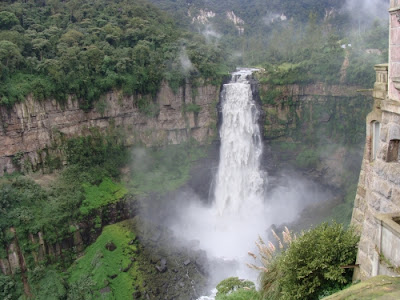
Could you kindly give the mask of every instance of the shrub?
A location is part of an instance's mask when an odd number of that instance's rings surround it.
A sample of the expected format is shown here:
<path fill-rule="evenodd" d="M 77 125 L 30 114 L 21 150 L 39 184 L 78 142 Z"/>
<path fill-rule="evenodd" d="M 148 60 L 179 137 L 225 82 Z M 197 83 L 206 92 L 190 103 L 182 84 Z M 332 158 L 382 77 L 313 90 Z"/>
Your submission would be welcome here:
<path fill-rule="evenodd" d="M 307 149 L 298 154 L 295 162 L 297 167 L 306 169 L 315 168 L 317 165 L 319 161 L 319 156 L 317 152 L 317 151 L 311 149 Z"/>
<path fill-rule="evenodd" d="M 237 277 L 230 277 L 220 282 L 217 286 L 217 295 L 216 299 L 226 299 L 221 296 L 224 296 L 229 295 L 236 291 L 244 289 L 249 290 L 253 289 L 254 291 L 255 286 L 253 282 L 245 280 L 242 280 Z"/>
<path fill-rule="evenodd" d="M 341 266 L 353 264 L 355 261 L 357 251 L 356 247 L 359 239 L 352 229 L 345 230 L 341 224 L 335 223 L 331 225 L 324 223 L 313 229 L 307 232 L 292 243 L 282 256 L 279 262 L 279 268 L 282 275 L 279 281 L 282 291 L 283 299 L 316 299 L 327 290 L 334 290 L 338 288 L 342 288 L 351 280 L 352 272 L 347 269 L 340 268 Z"/>
<path fill-rule="evenodd" d="M 21 293 L 22 292 L 18 290 L 15 281 L 9 276 L 5 276 L 7 275 L 0 274 L 0 298 L 6 300 L 18 299 Z"/>
<path fill-rule="evenodd" d="M 273 88 L 269 88 L 268 90 L 260 92 L 260 97 L 263 104 L 268 104 L 273 105 L 278 98 L 282 96 L 282 91 L 278 90 L 280 89 Z"/>
<path fill-rule="evenodd" d="M 256 300 L 261 299 L 259 293 L 254 289 L 247 290 L 245 289 L 241 289 L 239 290 L 234 292 L 228 295 L 225 295 L 217 296 L 216 300 Z"/>
<path fill-rule="evenodd" d="M 248 265 L 252 268 L 260 271 L 260 283 L 262 299 L 286 299 L 290 300 L 299 299 L 317 299 L 321 296 L 326 296 L 345 287 L 351 282 L 352 271 L 340 267 L 353 264 L 356 258 L 358 237 L 352 229 L 344 229 L 343 225 L 335 223 L 331 225 L 324 223 L 298 237 L 294 235 L 285 227 L 282 239 L 273 231 L 278 247 L 271 243 L 265 244 L 261 238 L 257 245 L 260 255 L 249 254 L 260 262 L 262 266 Z"/>

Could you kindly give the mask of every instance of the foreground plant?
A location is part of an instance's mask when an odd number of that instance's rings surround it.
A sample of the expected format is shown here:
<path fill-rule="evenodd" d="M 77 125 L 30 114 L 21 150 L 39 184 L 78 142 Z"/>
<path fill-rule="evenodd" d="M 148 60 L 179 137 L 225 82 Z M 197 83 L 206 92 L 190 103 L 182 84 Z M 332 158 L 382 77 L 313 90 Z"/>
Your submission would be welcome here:
<path fill-rule="evenodd" d="M 274 236 L 277 241 L 278 248 L 271 242 L 265 244 L 261 238 L 257 244 L 259 256 L 249 252 L 261 265 L 251 265 L 249 266 L 260 271 L 261 292 L 264 299 L 318 299 L 343 288 L 351 281 L 352 270 L 342 267 L 354 264 L 357 251 L 357 245 L 359 238 L 352 229 L 344 229 L 342 224 L 332 224 L 324 223 L 304 233 L 298 238 L 285 227 L 282 240 L 274 231 Z"/>
<path fill-rule="evenodd" d="M 276 243 L 270 241 L 266 244 L 260 236 L 256 244 L 259 252 L 258 256 L 251 252 L 247 253 L 254 258 L 259 265 L 253 264 L 247 264 L 251 268 L 260 271 L 260 293 L 264 299 L 280 299 L 281 291 L 281 287 L 278 279 L 282 277 L 282 272 L 279 267 L 279 262 L 286 249 L 297 239 L 297 236 L 291 232 L 287 227 L 284 227 L 284 231 L 282 233 L 282 239 L 273 229 L 272 232 Z"/>
<path fill-rule="evenodd" d="M 259 299 L 259 294 L 256 290 L 253 282 L 246 280 L 239 279 L 238 277 L 230 277 L 220 282 L 217 286 L 217 291 L 216 300 L 245 300 L 250 299 L 254 300 Z"/>

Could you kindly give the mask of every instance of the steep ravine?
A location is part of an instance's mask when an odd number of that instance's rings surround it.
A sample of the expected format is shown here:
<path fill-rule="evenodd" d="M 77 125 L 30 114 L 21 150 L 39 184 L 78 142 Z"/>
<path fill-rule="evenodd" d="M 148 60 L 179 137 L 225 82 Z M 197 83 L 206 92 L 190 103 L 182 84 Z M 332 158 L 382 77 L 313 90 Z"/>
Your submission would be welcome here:
<path fill-rule="evenodd" d="M 14 171 L 29 164 L 31 170 L 38 170 L 45 165 L 46 156 L 57 156 L 64 160 L 63 142 L 70 137 L 90 134 L 93 127 L 101 133 L 106 133 L 112 128 L 123 131 L 124 142 L 128 146 L 141 144 L 145 146 L 156 146 L 182 143 L 192 137 L 201 143 L 207 143 L 216 138 L 217 110 L 220 89 L 214 86 L 200 86 L 194 90 L 188 85 L 174 93 L 167 85 L 163 85 L 150 109 L 146 111 L 140 110 L 134 97 L 120 97 L 117 92 L 109 93 L 102 101 L 102 107 L 98 106 L 87 112 L 80 110 L 77 102 L 70 100 L 63 106 L 53 101 L 36 102 L 31 97 L 11 109 L 1 108 L 1 124 L 0 138 L 3 142 L 0 146 L 0 174 Z M 270 87 L 264 84 L 259 84 L 259 103 L 265 113 L 262 119 L 265 150 L 262 165 L 273 178 L 283 168 L 293 168 L 331 188 L 342 189 L 347 169 L 339 167 L 346 163 L 351 167 L 358 165 L 358 146 L 364 135 L 364 114 L 369 110 L 370 98 L 356 93 L 356 88 L 322 85 Z M 185 252 L 161 246 L 149 251 L 159 240 L 175 238 L 167 232 L 161 231 L 156 223 L 149 236 L 133 225 L 132 230 L 136 230 L 138 239 L 135 243 L 139 250 L 137 266 L 141 268 L 142 276 L 147 283 L 134 287 L 144 295 L 149 294 L 156 299 L 166 291 L 179 299 L 184 299 L 189 286 L 191 297 L 199 295 L 199 291 L 194 292 L 191 276 L 197 276 L 201 288 L 205 287 L 205 277 L 209 271 L 204 255 L 191 245 L 185 246 Z M 40 235 L 29 237 L 38 252 L 31 255 L 40 261 L 40 256 L 49 255 L 54 262 L 62 258 L 63 249 L 78 253 L 94 242 L 100 231 L 92 233 L 90 226 L 95 226 L 94 219 L 90 220 L 61 245 L 43 245 Z M 207 156 L 194 165 L 188 182 L 182 189 L 193 191 L 203 199 L 207 199 L 218 159 L 218 141 L 209 148 Z M 27 270 L 16 240 L 12 240 L 7 250 L 9 254 L 7 260 L 0 261 L 3 274 L 12 274 L 19 268 L 24 274 Z M 112 207 L 111 220 L 102 222 L 102 227 L 136 215 L 135 211 L 120 213 L 117 205 Z M 149 197 L 159 198 L 164 217 L 174 210 L 174 204 L 170 206 L 163 203 L 175 195 L 173 193 L 160 198 L 156 194 Z M 316 163 L 304 163 L 297 157 L 309 149 L 313 149 Z M 175 279 L 167 285 L 161 284 L 170 274 Z M 155 275 L 159 278 L 155 283 L 150 280 Z M 168 270 L 161 268 L 165 260 Z M 181 275 L 188 271 L 188 278 Z M 102 215 L 110 209 L 104 208 Z"/>

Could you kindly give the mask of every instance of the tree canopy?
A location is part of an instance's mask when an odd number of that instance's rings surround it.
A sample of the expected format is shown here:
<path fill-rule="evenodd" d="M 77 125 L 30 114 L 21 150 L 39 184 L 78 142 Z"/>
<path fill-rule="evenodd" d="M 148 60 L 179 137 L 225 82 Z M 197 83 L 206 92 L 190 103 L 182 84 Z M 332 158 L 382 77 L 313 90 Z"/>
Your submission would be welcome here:
<path fill-rule="evenodd" d="M 75 0 L 63 1 L 59 0 L 37 1 L 1 1 L 0 18 L 0 105 L 10 105 L 21 100 L 30 92 L 38 99 L 52 97 L 62 102 L 70 93 L 80 100 L 82 108 L 89 108 L 102 93 L 118 88 L 129 94 L 137 93 L 155 95 L 162 80 L 179 78 L 180 83 L 185 75 L 179 59 L 183 48 L 191 49 L 186 53 L 193 62 L 193 67 L 189 75 L 211 78 L 217 77 L 218 67 L 222 59 L 222 52 L 214 45 L 205 43 L 204 38 L 178 28 L 172 18 L 144 0 L 129 0 L 113 1 L 99 0 L 91 1 L 87 0 L 79 1 Z"/>

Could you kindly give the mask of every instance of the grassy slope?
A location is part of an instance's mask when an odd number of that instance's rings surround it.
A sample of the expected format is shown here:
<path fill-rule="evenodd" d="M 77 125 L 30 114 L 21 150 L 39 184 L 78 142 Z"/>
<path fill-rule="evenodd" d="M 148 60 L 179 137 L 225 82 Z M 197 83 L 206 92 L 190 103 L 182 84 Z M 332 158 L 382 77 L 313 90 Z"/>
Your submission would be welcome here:
<path fill-rule="evenodd" d="M 400 299 L 400 278 L 397 278 L 385 276 L 377 276 L 370 279 L 360 283 L 354 285 L 342 291 L 325 298 L 323 300 L 356 300 L 361 299 L 366 300 L 371 299 L 384 299 L 388 300 L 393 299 Z"/>
<path fill-rule="evenodd" d="M 120 183 L 114 183 L 111 179 L 106 177 L 102 181 L 98 186 L 87 183 L 83 183 L 83 187 L 85 192 L 85 199 L 82 204 L 80 208 L 81 214 L 85 215 L 89 214 L 92 210 L 97 209 L 108 204 L 117 202 L 125 196 L 128 192 L 126 188 Z"/>
<path fill-rule="evenodd" d="M 137 283 L 141 279 L 138 279 L 138 270 L 134 263 L 131 268 L 126 272 L 120 271 L 132 263 L 131 258 L 134 258 L 137 249 L 135 245 L 129 245 L 130 241 L 136 238 L 131 229 L 130 221 L 123 222 L 105 227 L 96 242 L 87 248 L 83 257 L 77 260 L 69 269 L 70 276 L 69 281 L 71 283 L 79 280 L 84 276 L 89 275 L 95 283 L 95 290 L 98 291 L 106 286 L 105 282 L 109 282 L 111 293 L 103 294 L 102 299 L 132 299 L 132 294 Z M 113 251 L 108 251 L 105 247 L 108 242 L 113 242 L 117 248 Z M 119 275 L 115 278 L 111 280 L 111 275 Z M 98 292 L 97 296 L 101 296 Z"/>

